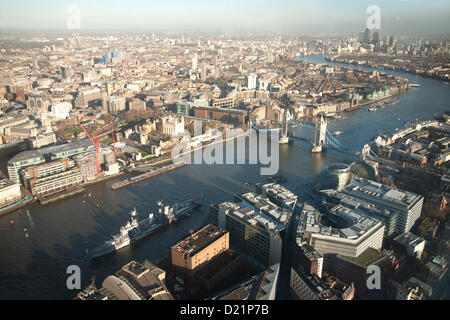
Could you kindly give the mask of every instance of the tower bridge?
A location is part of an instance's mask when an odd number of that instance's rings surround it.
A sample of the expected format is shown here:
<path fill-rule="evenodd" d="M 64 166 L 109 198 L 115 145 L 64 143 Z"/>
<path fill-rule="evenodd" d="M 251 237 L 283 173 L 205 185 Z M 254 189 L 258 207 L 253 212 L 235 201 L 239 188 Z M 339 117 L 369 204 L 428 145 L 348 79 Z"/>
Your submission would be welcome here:
<path fill-rule="evenodd" d="M 355 151 L 350 149 L 337 139 L 327 128 L 327 120 L 326 113 L 321 112 L 317 116 L 316 122 L 301 121 L 292 119 L 292 115 L 287 111 L 284 116 L 284 118 L 278 129 L 280 133 L 280 137 L 279 144 L 285 144 L 289 142 L 294 142 L 304 148 L 308 148 L 313 153 L 326 152 L 351 161 L 363 161 L 367 159 L 374 160 L 379 160 L 377 155 L 372 151 L 370 146 L 367 144 L 363 147 L 361 151 Z M 260 128 L 256 127 L 255 120 L 251 119 L 249 121 L 249 127 L 259 131 Z"/>
<path fill-rule="evenodd" d="M 316 122 L 311 122 L 295 120 L 292 119 L 287 121 L 288 126 L 288 130 L 287 130 L 289 138 L 300 143 L 308 145 L 313 153 L 327 152 L 332 154 L 334 153 L 338 156 L 353 160 L 363 160 L 367 157 L 370 158 L 377 155 L 371 150 L 369 145 L 365 145 L 362 151 L 355 151 L 351 150 L 336 138 L 327 128 L 327 119 L 325 113 L 319 113 Z"/>

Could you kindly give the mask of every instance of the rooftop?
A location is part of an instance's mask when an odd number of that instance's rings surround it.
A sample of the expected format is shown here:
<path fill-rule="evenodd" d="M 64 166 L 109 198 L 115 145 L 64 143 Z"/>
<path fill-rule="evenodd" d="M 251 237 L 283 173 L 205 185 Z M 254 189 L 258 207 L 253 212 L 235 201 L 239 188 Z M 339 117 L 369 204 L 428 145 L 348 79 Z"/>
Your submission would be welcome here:
<path fill-rule="evenodd" d="M 128 284 L 134 288 L 140 295 L 146 299 L 153 300 L 173 300 L 173 298 L 167 290 L 165 286 L 159 278 L 158 275 L 162 270 L 146 261 L 143 265 L 135 261 L 132 261 L 124 266 L 122 268 L 117 274 L 122 280 L 126 279 Z"/>
<path fill-rule="evenodd" d="M 90 147 L 94 148 L 91 142 L 87 139 L 82 139 L 84 140 L 79 140 L 66 144 L 53 146 L 36 150 L 30 150 L 21 152 L 9 160 L 8 163 L 12 163 L 22 161 L 24 161 L 36 158 L 42 157 L 46 154 L 57 153 L 67 152 L 81 148 L 86 148 Z"/>
<path fill-rule="evenodd" d="M 362 178 L 357 177 L 353 177 L 351 183 L 344 188 L 342 192 L 353 196 L 358 197 L 362 195 L 366 197 L 378 198 L 380 200 L 384 200 L 385 202 L 389 202 L 408 206 L 412 204 L 420 198 L 421 196 L 411 192 L 401 190 L 382 184 L 369 180 Z"/>
<path fill-rule="evenodd" d="M 357 257 L 351 257 L 339 255 L 339 257 L 343 259 L 364 267 L 366 267 L 386 257 L 383 253 L 375 249 L 369 247 Z"/>
<path fill-rule="evenodd" d="M 302 280 L 320 299 L 327 300 L 339 300 L 340 298 L 321 280 L 318 276 L 309 274 L 305 271 L 301 265 L 297 265 L 294 269 L 297 274 Z"/>
<path fill-rule="evenodd" d="M 263 189 L 269 194 L 278 200 L 288 204 L 291 204 L 296 201 L 298 197 L 293 193 L 289 190 L 283 186 L 275 183 L 263 184 L 258 183 L 257 186 Z"/>
<path fill-rule="evenodd" d="M 114 295 L 110 292 L 104 288 L 100 289 L 96 289 L 94 285 L 91 285 L 86 288 L 80 292 L 78 294 L 75 300 L 114 300 L 116 299 Z"/>
<path fill-rule="evenodd" d="M 21 152 L 9 160 L 8 163 L 12 163 L 24 161 L 37 158 L 43 158 L 43 153 L 41 152 L 42 148 L 41 150 L 29 150 Z"/>
<path fill-rule="evenodd" d="M 147 268 L 140 264 L 135 261 L 132 261 L 126 265 L 122 267 L 122 270 L 125 270 L 130 273 L 137 277 L 139 277 L 146 272 L 150 271 Z"/>
<path fill-rule="evenodd" d="M 237 284 L 213 297 L 212 300 L 268 300 L 271 292 L 273 288 L 277 283 L 279 267 L 279 264 L 275 264 L 264 271 L 238 284 Z"/>
<path fill-rule="evenodd" d="M 308 259 L 312 260 L 319 259 L 323 256 L 318 252 L 304 240 L 300 238 L 298 238 L 297 241 L 298 247 Z"/>
<path fill-rule="evenodd" d="M 350 208 L 361 211 L 372 216 L 383 217 L 387 217 L 395 213 L 385 208 L 382 208 L 366 201 L 354 197 L 336 190 L 322 190 L 321 193 L 332 199 L 336 200 L 344 206 Z"/>
<path fill-rule="evenodd" d="M 14 185 L 16 185 L 18 184 L 8 179 L 1 179 L 0 182 L 0 189 L 6 188 Z"/>
<path fill-rule="evenodd" d="M 85 148 L 91 147 L 94 148 L 93 144 L 87 139 L 81 139 L 83 140 L 78 140 L 73 142 L 61 145 L 49 147 L 47 148 L 41 149 L 41 152 L 46 153 L 59 153 L 72 151 L 76 149 Z"/>
<path fill-rule="evenodd" d="M 13 121 L 19 120 L 23 120 L 28 119 L 28 117 L 19 115 L 9 114 L 8 115 L 0 118 L 0 126 L 4 124 L 8 124 L 12 122 Z"/>
<path fill-rule="evenodd" d="M 394 240 L 406 246 L 416 246 L 426 240 L 423 238 L 413 234 L 411 232 L 407 232 L 395 238 Z"/>
<path fill-rule="evenodd" d="M 261 215 L 263 215 L 271 221 L 277 225 L 278 229 L 282 229 L 288 225 L 289 221 L 292 213 L 290 211 L 280 207 L 270 201 L 267 197 L 253 193 L 248 193 L 240 195 L 236 195 L 236 198 L 243 200 L 243 206 L 246 202 L 251 205 L 252 209 L 257 209 Z"/>
<path fill-rule="evenodd" d="M 199 252 L 220 238 L 228 232 L 212 225 L 208 225 L 194 233 L 190 236 L 178 243 L 175 246 L 171 247 L 177 250 L 177 251 L 186 253 L 192 256 Z"/>
<path fill-rule="evenodd" d="M 254 227 L 273 233 L 279 230 L 280 225 L 275 223 L 270 219 L 260 212 L 259 214 L 251 205 L 244 201 L 239 202 L 241 203 L 225 202 L 220 204 L 216 207 L 226 212 L 226 214 L 234 217 Z M 280 227 L 284 230 L 284 225 Z"/>
<path fill-rule="evenodd" d="M 369 231 L 381 222 L 377 219 L 363 213 L 340 205 L 333 207 L 330 214 L 343 219 L 348 223 L 349 227 L 338 229 L 323 225 L 320 221 L 321 213 L 317 210 L 308 204 L 305 204 L 299 220 L 299 223 L 297 233 L 301 235 L 305 233 L 318 234 L 338 238 L 353 240 L 357 240 L 364 236 Z"/>

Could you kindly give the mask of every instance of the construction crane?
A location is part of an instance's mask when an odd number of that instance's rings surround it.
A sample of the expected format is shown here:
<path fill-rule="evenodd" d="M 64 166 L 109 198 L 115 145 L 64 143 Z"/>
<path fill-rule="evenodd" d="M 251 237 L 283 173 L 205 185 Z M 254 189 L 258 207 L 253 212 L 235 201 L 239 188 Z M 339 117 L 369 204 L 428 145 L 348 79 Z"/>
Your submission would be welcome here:
<path fill-rule="evenodd" d="M 99 162 L 99 145 L 97 129 L 96 132 L 95 131 L 97 141 L 95 142 L 89 134 L 83 125 L 82 126 L 81 122 L 78 123 L 83 130 L 86 134 L 89 139 L 95 147 L 96 149 L 96 158 L 97 172 L 99 176 L 101 172 L 101 170 Z"/>

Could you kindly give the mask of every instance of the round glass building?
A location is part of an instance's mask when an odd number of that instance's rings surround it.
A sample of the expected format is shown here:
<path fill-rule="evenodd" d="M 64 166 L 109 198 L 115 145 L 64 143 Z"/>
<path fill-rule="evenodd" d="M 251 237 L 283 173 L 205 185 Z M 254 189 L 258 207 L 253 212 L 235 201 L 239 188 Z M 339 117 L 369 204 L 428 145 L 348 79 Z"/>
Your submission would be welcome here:
<path fill-rule="evenodd" d="M 350 173 L 350 165 L 342 163 L 336 163 L 330 165 L 322 170 L 313 181 L 313 187 L 316 191 L 333 189 L 340 191 L 344 188 L 347 183 L 349 179 Z"/>

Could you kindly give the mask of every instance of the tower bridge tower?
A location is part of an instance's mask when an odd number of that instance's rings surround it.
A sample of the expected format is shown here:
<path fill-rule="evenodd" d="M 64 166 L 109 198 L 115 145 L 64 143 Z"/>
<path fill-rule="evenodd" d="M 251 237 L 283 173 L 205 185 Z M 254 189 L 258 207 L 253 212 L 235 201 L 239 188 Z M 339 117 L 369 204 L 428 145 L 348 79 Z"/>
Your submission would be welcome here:
<path fill-rule="evenodd" d="M 284 113 L 283 120 L 281 128 L 281 134 L 279 142 L 279 144 L 286 144 L 290 142 L 290 140 L 288 136 L 288 124 L 292 117 L 289 111 L 289 110 L 288 106 L 285 110 L 284 108 Z"/>
<path fill-rule="evenodd" d="M 311 150 L 312 153 L 318 153 L 322 152 L 326 144 L 327 121 L 327 119 L 325 114 L 321 112 L 317 115 L 317 119 L 315 133 L 314 141 Z"/>

